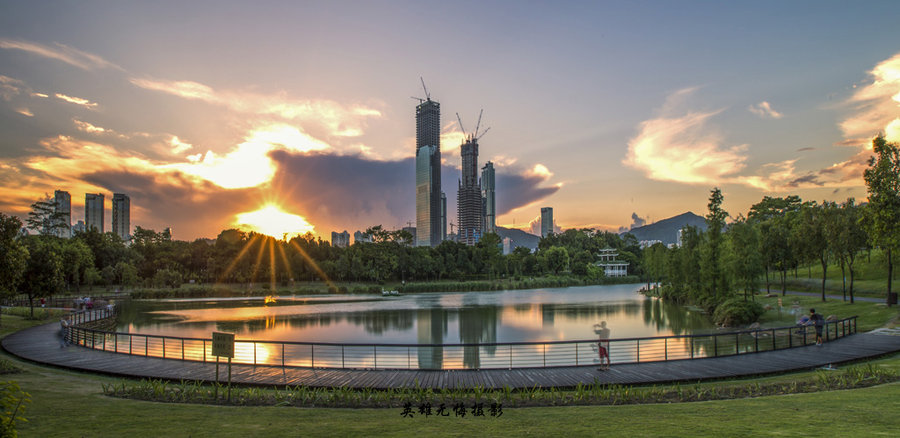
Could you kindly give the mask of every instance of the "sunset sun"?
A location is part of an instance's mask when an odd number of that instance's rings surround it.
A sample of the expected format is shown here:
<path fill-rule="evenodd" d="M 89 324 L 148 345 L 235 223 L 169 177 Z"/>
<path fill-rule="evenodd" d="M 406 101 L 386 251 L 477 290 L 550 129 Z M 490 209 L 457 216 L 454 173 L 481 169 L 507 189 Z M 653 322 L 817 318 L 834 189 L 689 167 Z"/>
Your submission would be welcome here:
<path fill-rule="evenodd" d="M 299 235 L 314 231 L 314 226 L 301 216 L 285 212 L 275 205 L 269 204 L 255 211 L 236 214 L 234 225 L 239 228 L 246 231 L 252 231 L 268 235 L 277 238 L 281 238 L 285 236 Z"/>

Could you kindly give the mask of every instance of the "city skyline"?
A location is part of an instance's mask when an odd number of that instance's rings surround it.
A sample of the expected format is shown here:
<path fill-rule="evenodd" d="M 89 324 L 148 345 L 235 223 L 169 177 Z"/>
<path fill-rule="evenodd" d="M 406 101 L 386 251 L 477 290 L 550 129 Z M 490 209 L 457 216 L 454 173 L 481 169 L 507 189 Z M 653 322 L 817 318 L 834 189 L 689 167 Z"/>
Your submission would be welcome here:
<path fill-rule="evenodd" d="M 30 204 L 59 189 L 75 194 L 70 209 L 85 208 L 80 193 L 127 193 L 133 201 L 130 224 L 157 229 L 174 226 L 183 238 L 214 237 L 221 229 L 273 226 L 324 237 L 334 230 L 356 230 L 379 224 L 396 230 L 415 217 L 416 137 L 409 96 L 422 97 L 421 76 L 449 114 L 489 109 L 492 129 L 482 161 L 495 164 L 497 225 L 532 230 L 542 206 L 553 205 L 558 227 L 612 230 L 692 211 L 703 214 L 711 187 L 722 187 L 726 208 L 734 217 L 765 196 L 799 195 L 806 200 L 866 199 L 862 176 L 871 136 L 883 131 L 892 142 L 900 139 L 900 50 L 893 20 L 900 8 L 895 2 L 796 2 L 638 4 L 569 2 L 531 5 L 501 2 L 482 5 L 476 18 L 461 15 L 466 6 L 426 2 L 269 3 L 251 6 L 235 2 L 176 4 L 40 3 L 1 2 L 0 29 L 0 175 L 3 189 L 0 211 L 26 217 Z M 440 124 L 441 181 L 451 212 L 455 212 L 463 128 L 453 119 Z"/>

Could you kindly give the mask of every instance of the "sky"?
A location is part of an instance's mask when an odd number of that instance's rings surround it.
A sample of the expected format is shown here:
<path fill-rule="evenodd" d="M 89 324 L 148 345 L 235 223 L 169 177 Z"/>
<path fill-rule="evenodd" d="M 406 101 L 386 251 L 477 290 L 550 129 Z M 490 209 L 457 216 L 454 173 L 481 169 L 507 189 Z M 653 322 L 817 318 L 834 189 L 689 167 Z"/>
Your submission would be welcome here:
<path fill-rule="evenodd" d="M 127 2 L 0 2 L 0 211 L 25 218 L 32 204 L 59 189 L 71 193 L 73 222 L 84 218 L 84 193 L 105 193 L 108 225 L 113 192 L 130 195 L 132 227 L 171 228 L 177 239 L 214 237 L 225 228 L 310 231 L 328 241 L 332 231 L 355 231 L 379 224 L 389 229 L 415 224 L 415 99 L 427 93 L 441 104 L 443 185 L 453 223 L 463 134 L 456 116 L 471 132 L 482 110 L 479 168 L 490 159 L 497 170 L 497 225 L 532 230 L 543 207 L 552 207 L 557 227 L 613 230 L 656 221 L 688 211 L 704 214 L 711 189 L 722 188 L 725 209 L 735 217 L 765 196 L 799 195 L 806 200 L 866 199 L 863 178 L 874 134 L 884 133 L 890 142 L 900 140 L 900 1 L 633 2 L 395 1 Z"/>

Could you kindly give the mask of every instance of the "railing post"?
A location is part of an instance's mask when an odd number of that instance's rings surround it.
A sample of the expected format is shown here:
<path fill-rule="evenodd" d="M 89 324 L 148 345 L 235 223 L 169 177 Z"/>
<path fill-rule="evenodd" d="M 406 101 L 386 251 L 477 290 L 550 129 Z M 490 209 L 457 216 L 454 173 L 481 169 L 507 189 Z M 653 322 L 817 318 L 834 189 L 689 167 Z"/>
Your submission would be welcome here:
<path fill-rule="evenodd" d="M 546 367 L 546 344 L 543 344 L 543 366 Z"/>
<path fill-rule="evenodd" d="M 690 356 L 692 360 L 694 357 L 694 337 L 692 336 L 688 339 L 690 339 Z"/>
<path fill-rule="evenodd" d="M 145 336 L 145 357 L 149 356 L 148 355 L 148 351 L 149 337 L 147 336 Z"/>
<path fill-rule="evenodd" d="M 411 347 L 408 346 L 408 369 L 411 369 Z"/>
<path fill-rule="evenodd" d="M 163 337 L 162 340 L 162 356 L 165 360 L 166 357 L 166 354 L 165 337 Z"/>
<path fill-rule="evenodd" d="M 509 346 L 509 369 L 512 369 L 512 349 L 513 345 L 511 343 Z"/>
<path fill-rule="evenodd" d="M 664 361 L 667 361 L 668 359 L 668 350 L 667 346 L 668 342 L 668 338 L 664 338 Z"/>
<path fill-rule="evenodd" d="M 256 347 L 256 343 L 254 340 L 253 345 L 253 363 L 255 367 L 257 360 Z"/>
<path fill-rule="evenodd" d="M 736 343 L 735 348 L 735 355 L 739 355 L 739 342 L 740 344 L 739 337 L 739 333 L 736 333 L 735 336 Z"/>
<path fill-rule="evenodd" d="M 640 363 L 640 340 L 639 338 L 636 342 L 636 362 L 639 363 Z"/>
<path fill-rule="evenodd" d="M 184 338 L 181 338 L 181 360 L 185 360 L 184 343 Z"/>
<path fill-rule="evenodd" d="M 282 341 L 281 345 L 282 347 L 282 356 L 281 354 L 282 362 L 282 367 L 285 367 L 285 345 Z"/>
<path fill-rule="evenodd" d="M 772 330 L 773 351 L 777 350 L 777 346 L 775 334 L 776 334 L 774 327 Z"/>
<path fill-rule="evenodd" d="M 345 368 L 345 353 L 344 351 L 345 347 L 342 343 L 341 348 L 342 366 L 342 368 Z"/>
<path fill-rule="evenodd" d="M 576 367 L 579 363 L 578 356 L 578 343 L 575 343 L 575 349 Z"/>
<path fill-rule="evenodd" d="M 373 355 L 374 363 L 373 367 L 376 368 L 377 368 L 377 345 L 373 345 Z"/>
<path fill-rule="evenodd" d="M 206 341 L 207 340 L 203 339 L 202 350 L 203 348 L 203 361 L 205 364 L 206 360 Z"/>
<path fill-rule="evenodd" d="M 757 330 L 754 334 L 755 343 L 754 341 L 755 347 L 755 352 L 758 353 L 759 351 L 759 330 Z"/>
<path fill-rule="evenodd" d="M 789 348 L 792 348 L 793 346 L 792 342 L 793 336 L 791 330 L 792 329 L 788 329 Z"/>
<path fill-rule="evenodd" d="M 718 356 L 717 345 L 718 335 L 714 335 L 714 357 L 716 357 Z"/>

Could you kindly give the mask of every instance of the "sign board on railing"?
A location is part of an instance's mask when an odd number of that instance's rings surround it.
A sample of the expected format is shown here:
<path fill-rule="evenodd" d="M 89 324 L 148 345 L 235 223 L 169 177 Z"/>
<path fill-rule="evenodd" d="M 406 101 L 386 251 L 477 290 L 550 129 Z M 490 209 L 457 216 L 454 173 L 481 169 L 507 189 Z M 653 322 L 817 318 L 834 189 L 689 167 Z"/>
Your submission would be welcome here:
<path fill-rule="evenodd" d="M 234 344 L 235 334 L 222 332 L 212 332 L 212 355 L 216 356 L 232 358 L 234 357 Z"/>

